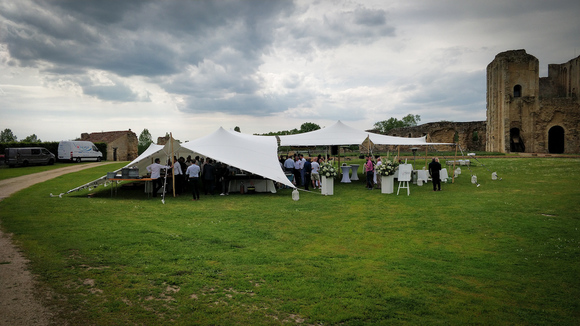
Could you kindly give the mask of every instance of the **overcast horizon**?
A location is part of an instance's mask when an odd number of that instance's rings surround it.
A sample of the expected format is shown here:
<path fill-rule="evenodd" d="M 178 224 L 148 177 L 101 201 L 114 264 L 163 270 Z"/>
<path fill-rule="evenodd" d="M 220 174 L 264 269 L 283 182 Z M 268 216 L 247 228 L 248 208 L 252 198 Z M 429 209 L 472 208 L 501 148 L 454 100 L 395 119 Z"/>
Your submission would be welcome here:
<path fill-rule="evenodd" d="M 244 134 L 257 134 L 299 128 L 302 123 L 312 122 L 326 128 L 339 120 L 356 129 L 371 129 L 374 123 L 392 117 L 400 119 L 408 114 L 421 115 L 420 124 L 444 120 L 457 122 L 482 121 L 486 118 L 486 66 L 501 52 L 522 49 L 540 60 L 540 77 L 547 76 L 548 65 L 565 63 L 580 56 L 580 1 L 505 0 L 475 1 L 165 1 L 18 1 L 0 0 L 0 130 L 10 129 L 20 140 L 35 133 L 43 142 L 75 139 L 85 132 L 132 130 L 138 136 L 146 127 L 155 140 L 170 131 L 177 140 L 188 141 L 202 137 L 222 127 L 228 129 L 238 126 Z"/>

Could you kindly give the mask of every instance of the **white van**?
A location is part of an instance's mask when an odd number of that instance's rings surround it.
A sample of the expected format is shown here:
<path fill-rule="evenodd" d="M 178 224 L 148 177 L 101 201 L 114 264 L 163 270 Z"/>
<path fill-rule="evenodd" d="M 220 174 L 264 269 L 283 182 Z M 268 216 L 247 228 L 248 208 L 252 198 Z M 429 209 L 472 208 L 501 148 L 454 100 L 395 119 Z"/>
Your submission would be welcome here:
<path fill-rule="evenodd" d="M 99 162 L 103 159 L 103 155 L 93 143 L 89 141 L 60 141 L 58 148 L 58 160 L 67 160 L 79 162 L 84 161 L 93 161 L 95 160 Z"/>

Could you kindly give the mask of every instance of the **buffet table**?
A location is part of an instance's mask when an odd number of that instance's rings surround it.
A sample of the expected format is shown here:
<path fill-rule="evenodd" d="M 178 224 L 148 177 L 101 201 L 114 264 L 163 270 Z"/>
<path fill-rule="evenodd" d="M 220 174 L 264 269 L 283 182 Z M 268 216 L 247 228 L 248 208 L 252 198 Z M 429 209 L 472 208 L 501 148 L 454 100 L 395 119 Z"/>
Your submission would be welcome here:
<path fill-rule="evenodd" d="M 229 182 L 228 191 L 231 192 L 240 192 L 241 187 L 244 186 L 244 193 L 247 193 L 249 189 L 253 187 L 255 192 L 267 192 L 276 193 L 276 188 L 273 181 L 268 179 L 261 178 L 255 175 L 236 175 L 232 176 Z"/>
<path fill-rule="evenodd" d="M 145 182 L 145 194 L 146 192 L 149 196 L 150 195 L 153 189 L 152 187 L 152 183 L 153 179 L 149 178 L 126 179 L 120 178 L 109 178 L 111 179 L 107 179 L 112 182 L 111 193 L 111 197 L 113 196 L 113 192 L 116 196 L 118 189 L 118 184 L 124 181 L 131 182 Z"/>

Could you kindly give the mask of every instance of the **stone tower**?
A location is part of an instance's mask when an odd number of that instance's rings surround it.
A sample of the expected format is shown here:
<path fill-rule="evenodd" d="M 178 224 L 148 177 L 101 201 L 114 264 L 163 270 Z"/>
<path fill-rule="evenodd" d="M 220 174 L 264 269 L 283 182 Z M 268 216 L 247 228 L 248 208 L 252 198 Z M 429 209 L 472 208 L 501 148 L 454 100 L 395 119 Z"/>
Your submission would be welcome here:
<path fill-rule="evenodd" d="M 577 92 L 580 81 L 580 56 L 564 64 L 549 64 L 549 77 L 539 78 L 539 60 L 522 49 L 499 53 L 487 67 L 487 116 L 486 151 L 507 153 L 512 152 L 545 153 L 580 153 L 580 103 Z"/>

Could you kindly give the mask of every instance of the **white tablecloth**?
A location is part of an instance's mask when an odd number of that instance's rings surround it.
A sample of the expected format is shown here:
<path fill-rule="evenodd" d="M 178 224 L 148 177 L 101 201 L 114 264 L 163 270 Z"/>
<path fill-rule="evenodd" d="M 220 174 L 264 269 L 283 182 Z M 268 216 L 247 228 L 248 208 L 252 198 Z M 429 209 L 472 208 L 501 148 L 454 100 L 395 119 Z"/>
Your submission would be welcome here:
<path fill-rule="evenodd" d="M 350 170 L 351 166 L 341 166 L 342 171 L 343 175 L 342 178 L 341 183 L 351 183 L 350 174 Z"/>
<path fill-rule="evenodd" d="M 243 182 L 244 186 L 244 191 L 247 192 L 248 190 L 248 186 L 254 186 L 256 192 L 267 192 L 276 193 L 276 189 L 272 180 L 260 179 L 235 179 L 229 181 L 229 192 L 240 192 L 240 187 Z"/>
<path fill-rule="evenodd" d="M 440 179 L 444 182 L 446 182 L 449 177 L 448 178 L 448 173 L 447 169 L 442 169 L 440 172 Z"/>
<path fill-rule="evenodd" d="M 427 170 L 414 170 L 417 176 L 417 180 L 422 180 L 424 184 L 428 182 L 429 174 Z"/>
<path fill-rule="evenodd" d="M 352 172 L 350 179 L 351 181 L 355 181 L 359 180 L 358 175 L 358 167 L 361 165 L 357 164 L 351 164 L 351 168 Z"/>

